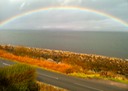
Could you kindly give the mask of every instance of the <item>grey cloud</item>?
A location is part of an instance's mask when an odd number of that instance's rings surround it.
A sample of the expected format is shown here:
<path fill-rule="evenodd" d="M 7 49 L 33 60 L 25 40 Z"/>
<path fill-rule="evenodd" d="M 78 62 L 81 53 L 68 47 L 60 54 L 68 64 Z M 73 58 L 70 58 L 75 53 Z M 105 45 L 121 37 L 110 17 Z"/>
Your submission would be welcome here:
<path fill-rule="evenodd" d="M 15 21 L 11 22 L 11 24 L 8 24 L 2 28 L 5 28 L 47 28 L 69 28 L 73 28 L 84 30 L 88 29 L 93 30 L 113 30 L 111 29 L 118 30 L 128 30 L 127 28 L 120 24 L 107 18 L 107 17 L 100 16 L 95 13 L 86 12 L 70 11 L 60 10 L 62 11 L 53 10 L 55 11 L 50 11 L 42 13 L 41 12 L 39 13 L 32 14 L 28 16 L 20 18 Z M 88 8 L 96 10 L 100 12 L 104 12 L 108 14 L 112 15 L 127 22 L 128 22 L 128 17 L 127 19 L 128 13 L 128 0 L 20 0 L 20 2 L 15 2 L 12 0 L 0 0 L 0 10 L 1 14 L 0 17 L 0 21 L 3 21 L 11 17 L 21 13 L 29 11 L 35 9 L 52 6 L 75 6 Z"/>
<path fill-rule="evenodd" d="M 110 0 L 112 1 L 108 0 L 94 0 L 96 1 L 90 0 L 83 0 L 83 4 L 82 2 L 81 6 L 94 9 L 99 11 L 108 13 L 109 14 L 117 17 L 121 17 L 121 19 L 124 19 L 125 21 L 125 19 L 128 15 L 128 0 Z"/>
<path fill-rule="evenodd" d="M 77 5 L 81 4 L 82 0 L 58 0 L 60 4 L 60 5 L 64 6 L 73 5 Z"/>

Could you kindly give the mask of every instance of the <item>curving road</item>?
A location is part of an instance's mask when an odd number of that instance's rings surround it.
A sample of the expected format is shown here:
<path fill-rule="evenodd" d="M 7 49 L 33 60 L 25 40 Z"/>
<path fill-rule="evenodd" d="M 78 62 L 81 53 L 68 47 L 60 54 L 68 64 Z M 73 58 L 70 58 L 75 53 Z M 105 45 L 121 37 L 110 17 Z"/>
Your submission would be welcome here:
<path fill-rule="evenodd" d="M 63 88 L 67 89 L 71 91 L 128 91 L 128 84 L 123 84 L 117 83 L 110 81 L 93 80 L 89 79 L 88 80 L 86 79 L 82 79 L 69 76 L 53 72 L 38 68 L 36 69 L 37 71 L 37 75 L 38 73 L 37 80 L 38 80 L 42 82 L 50 84 Z M 14 64 L 15 62 L 5 60 L 1 59 L 0 60 L 0 67 L 8 66 Z"/>

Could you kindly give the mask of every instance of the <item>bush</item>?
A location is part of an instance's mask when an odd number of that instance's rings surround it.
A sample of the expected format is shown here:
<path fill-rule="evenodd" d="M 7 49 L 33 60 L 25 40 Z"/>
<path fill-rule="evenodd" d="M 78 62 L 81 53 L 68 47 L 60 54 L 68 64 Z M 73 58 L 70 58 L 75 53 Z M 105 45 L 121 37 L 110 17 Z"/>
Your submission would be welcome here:
<path fill-rule="evenodd" d="M 38 91 L 39 89 L 39 88 L 36 83 L 35 80 L 36 75 L 35 73 L 35 69 L 33 67 L 23 64 L 15 64 L 15 65 L 7 67 L 1 68 L 0 71 L 0 86 L 1 90 L 0 91 Z"/>

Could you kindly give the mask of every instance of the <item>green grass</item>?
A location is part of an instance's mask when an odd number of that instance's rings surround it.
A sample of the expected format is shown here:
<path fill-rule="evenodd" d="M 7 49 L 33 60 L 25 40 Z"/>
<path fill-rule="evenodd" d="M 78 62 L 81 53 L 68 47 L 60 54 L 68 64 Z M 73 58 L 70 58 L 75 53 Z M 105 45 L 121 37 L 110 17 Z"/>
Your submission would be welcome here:
<path fill-rule="evenodd" d="M 101 76 L 98 74 L 91 74 L 79 73 L 70 73 L 69 75 L 78 77 L 83 78 L 99 78 Z"/>
<path fill-rule="evenodd" d="M 70 73 L 69 75 L 82 78 L 87 78 L 98 79 L 109 80 L 122 83 L 128 84 L 128 79 L 127 79 L 124 77 L 123 76 L 111 77 L 102 76 L 98 73 L 91 74 L 79 73 Z"/>

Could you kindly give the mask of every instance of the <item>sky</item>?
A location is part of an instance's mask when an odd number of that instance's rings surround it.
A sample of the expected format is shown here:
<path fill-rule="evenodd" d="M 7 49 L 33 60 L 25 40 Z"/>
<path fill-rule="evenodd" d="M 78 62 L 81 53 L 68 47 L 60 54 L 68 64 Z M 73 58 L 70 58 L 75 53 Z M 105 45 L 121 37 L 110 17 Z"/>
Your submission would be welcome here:
<path fill-rule="evenodd" d="M 0 26 L 0 29 L 27 29 L 25 30 L 30 29 L 28 30 L 35 29 L 33 30 L 57 29 L 81 31 L 128 31 L 128 26 L 124 25 L 119 22 L 115 21 L 109 17 L 106 17 L 98 14 L 94 12 L 83 11 L 77 10 L 67 10 L 63 9 L 59 10 L 54 9 L 52 10 L 39 12 L 37 13 L 30 14 L 26 16 L 18 18 L 10 22 L 4 24 L 4 26 Z M 29 11 L 47 7 L 56 7 L 54 6 L 60 7 L 64 6 L 80 7 L 88 9 L 91 9 L 100 12 L 110 15 L 111 15 L 119 19 L 124 21 L 124 22 L 128 23 L 128 0 L 0 0 L 0 22 L 2 22 L 9 19 L 10 18 L 24 13 Z"/>

